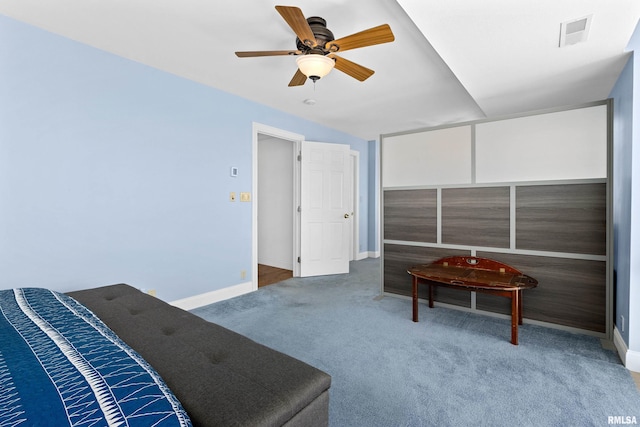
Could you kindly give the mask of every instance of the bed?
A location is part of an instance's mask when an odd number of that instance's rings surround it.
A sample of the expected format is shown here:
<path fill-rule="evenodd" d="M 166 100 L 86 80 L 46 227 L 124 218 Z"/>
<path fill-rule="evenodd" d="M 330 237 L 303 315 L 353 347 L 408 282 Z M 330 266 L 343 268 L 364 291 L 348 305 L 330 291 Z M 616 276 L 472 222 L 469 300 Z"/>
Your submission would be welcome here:
<path fill-rule="evenodd" d="M 45 289 L 29 288 L 0 291 L 0 421 L 0 425 L 46 425 L 213 426 L 327 426 L 331 376 L 305 363 L 262 345 L 243 336 L 164 302 L 125 284 L 120 284 L 62 294 Z"/>

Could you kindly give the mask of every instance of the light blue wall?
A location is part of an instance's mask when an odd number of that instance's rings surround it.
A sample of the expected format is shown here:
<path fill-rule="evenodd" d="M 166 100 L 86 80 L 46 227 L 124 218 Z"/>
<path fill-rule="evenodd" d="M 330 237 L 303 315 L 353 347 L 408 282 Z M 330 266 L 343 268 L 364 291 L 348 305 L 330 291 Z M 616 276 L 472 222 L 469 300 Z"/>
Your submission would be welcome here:
<path fill-rule="evenodd" d="M 633 58 L 634 63 L 633 70 L 633 83 L 632 146 L 632 180 L 631 213 L 632 222 L 630 231 L 631 237 L 630 266 L 629 317 L 629 350 L 634 352 L 636 371 L 640 363 L 640 225 L 637 220 L 640 216 L 640 22 L 636 28 L 630 42 L 628 49 L 634 51 Z"/>
<path fill-rule="evenodd" d="M 640 55 L 640 24 L 636 29 L 627 49 L 633 52 L 610 95 L 614 103 L 614 188 L 613 192 L 614 240 L 614 266 L 616 273 L 616 316 L 615 323 L 629 350 L 635 354 L 640 353 L 640 228 L 637 220 L 640 216 Z M 625 326 L 623 332 L 621 315 L 625 317 Z"/>
<path fill-rule="evenodd" d="M 21 286 L 42 286 L 63 291 L 123 282 L 142 288 L 156 289 L 160 298 L 170 301 L 242 283 L 240 270 L 251 272 L 251 203 L 229 203 L 229 192 L 251 191 L 252 129 L 253 121 L 303 135 L 309 140 L 349 144 L 352 149 L 360 151 L 361 233 L 360 248 L 369 250 L 368 179 L 368 141 L 284 113 L 69 40 L 0 15 L 0 272 L 0 289 Z M 230 178 L 229 167 L 238 166 L 240 173 L 237 178 Z"/>

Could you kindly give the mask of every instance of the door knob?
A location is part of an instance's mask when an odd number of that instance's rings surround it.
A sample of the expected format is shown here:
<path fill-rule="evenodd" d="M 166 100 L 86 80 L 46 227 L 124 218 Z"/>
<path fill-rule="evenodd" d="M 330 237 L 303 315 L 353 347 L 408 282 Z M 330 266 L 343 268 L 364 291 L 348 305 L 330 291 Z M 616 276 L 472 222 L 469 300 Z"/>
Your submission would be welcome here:
<path fill-rule="evenodd" d="M 347 213 L 345 213 L 344 216 L 344 218 L 349 218 L 349 214 Z"/>

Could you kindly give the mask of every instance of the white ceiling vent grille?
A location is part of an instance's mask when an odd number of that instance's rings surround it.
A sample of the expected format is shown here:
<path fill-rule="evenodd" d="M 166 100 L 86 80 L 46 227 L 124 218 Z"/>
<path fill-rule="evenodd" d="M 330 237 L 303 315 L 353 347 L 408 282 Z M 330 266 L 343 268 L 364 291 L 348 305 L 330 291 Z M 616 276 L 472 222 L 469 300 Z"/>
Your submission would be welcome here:
<path fill-rule="evenodd" d="M 586 41 L 587 39 L 593 15 L 590 15 L 585 17 L 561 23 L 560 40 L 559 47 L 562 47 L 575 44 Z"/>

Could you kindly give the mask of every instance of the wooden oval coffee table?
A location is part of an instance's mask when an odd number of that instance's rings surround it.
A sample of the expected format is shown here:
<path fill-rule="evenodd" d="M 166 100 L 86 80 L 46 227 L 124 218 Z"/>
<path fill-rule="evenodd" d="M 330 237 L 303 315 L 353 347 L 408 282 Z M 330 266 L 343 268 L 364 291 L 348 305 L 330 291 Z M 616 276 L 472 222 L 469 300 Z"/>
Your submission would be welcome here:
<path fill-rule="evenodd" d="M 522 290 L 536 287 L 538 283 L 535 279 L 510 266 L 491 259 L 468 256 L 444 257 L 430 264 L 418 265 L 411 268 L 407 271 L 413 278 L 412 296 L 413 302 L 413 321 L 418 323 L 418 284 L 426 284 L 429 288 L 429 307 L 433 309 L 433 287 L 440 286 L 484 293 L 511 298 L 511 343 L 518 346 L 518 325 L 522 323 Z"/>

